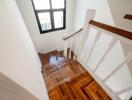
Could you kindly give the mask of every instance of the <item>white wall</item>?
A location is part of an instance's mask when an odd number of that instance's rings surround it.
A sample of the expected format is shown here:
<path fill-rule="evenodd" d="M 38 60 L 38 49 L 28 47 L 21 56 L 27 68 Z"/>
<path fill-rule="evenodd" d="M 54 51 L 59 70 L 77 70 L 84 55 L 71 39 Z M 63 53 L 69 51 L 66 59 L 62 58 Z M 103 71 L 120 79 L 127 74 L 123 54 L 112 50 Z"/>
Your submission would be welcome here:
<path fill-rule="evenodd" d="M 15 0 L 0 0 L 0 71 L 18 84 L 23 87 L 28 91 L 38 98 L 40 100 L 47 100 L 48 98 L 45 85 L 41 74 L 41 65 L 39 59 L 32 42 L 28 32 L 26 28 L 23 20 L 18 8 Z"/>
<path fill-rule="evenodd" d="M 14 81 L 11 80 L 0 72 L 0 100 L 38 100 L 38 98 L 37 98 L 22 87 L 14 82 Z"/>
<path fill-rule="evenodd" d="M 115 25 L 113 21 L 113 19 L 110 11 L 109 6 L 107 2 L 107 0 L 76 0 L 75 16 L 74 26 L 75 30 L 80 29 L 83 25 L 85 18 L 85 16 L 87 9 L 95 9 L 96 11 L 96 13 L 95 20 L 101 22 L 112 25 Z"/>
<path fill-rule="evenodd" d="M 17 0 L 17 2 L 24 18 L 24 19 L 29 31 L 31 34 L 33 41 L 38 52 L 44 53 L 54 50 L 62 50 L 63 48 L 64 43 L 62 39 L 63 35 L 68 33 L 71 32 L 73 26 L 73 22 L 74 6 L 74 0 L 66 0 L 67 4 L 66 5 L 66 30 L 57 31 L 44 34 L 40 34 L 38 26 L 35 15 L 33 9 L 32 5 L 31 0 Z"/>
<path fill-rule="evenodd" d="M 86 11 L 88 9 L 96 9 L 96 13 L 95 20 L 103 23 L 118 27 L 132 32 L 132 22 L 129 20 L 123 18 L 125 14 L 132 14 L 132 4 L 130 0 L 76 0 L 76 7 L 75 12 L 76 10 L 74 25 L 75 30 L 79 29 L 83 25 Z"/>
<path fill-rule="evenodd" d="M 109 8 L 110 6 L 111 13 L 113 17 L 113 19 L 115 23 L 116 26 L 118 27 L 132 32 L 132 21 L 124 18 L 125 15 L 128 14 L 132 14 L 132 7 L 131 9 L 132 5 L 132 2 L 129 0 L 108 0 Z"/>

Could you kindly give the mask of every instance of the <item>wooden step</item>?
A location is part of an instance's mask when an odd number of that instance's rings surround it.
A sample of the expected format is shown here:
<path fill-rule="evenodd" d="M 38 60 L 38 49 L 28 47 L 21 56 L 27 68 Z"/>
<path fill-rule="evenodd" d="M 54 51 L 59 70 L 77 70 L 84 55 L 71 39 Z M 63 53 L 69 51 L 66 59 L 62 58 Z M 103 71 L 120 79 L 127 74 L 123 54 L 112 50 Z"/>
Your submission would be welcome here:
<path fill-rule="evenodd" d="M 39 53 L 39 55 L 42 65 L 45 65 L 49 63 L 49 60 L 50 56 L 55 56 L 59 53 L 57 52 L 59 51 L 55 50 L 53 51 L 52 51 L 48 53 L 45 54 Z"/>
<path fill-rule="evenodd" d="M 48 60 L 47 64 L 43 66 L 43 70 L 44 72 L 43 74 L 45 81 L 46 86 L 48 91 L 49 99 L 52 100 L 111 100 L 111 99 L 103 89 L 97 83 L 83 67 L 78 61 L 70 59 L 65 59 L 65 58 L 62 60 L 57 60 L 55 64 L 51 63 L 52 61 Z M 50 54 L 48 58 L 47 56 L 42 57 L 43 55 L 40 56 L 43 58 L 46 57 L 45 59 L 47 59 L 53 56 L 60 57 L 61 57 L 59 53 L 57 51 L 55 55 Z M 40 59 L 42 60 L 44 59 Z"/>
<path fill-rule="evenodd" d="M 84 87 L 83 88 L 84 91 L 89 95 L 91 100 L 109 100 L 110 98 L 109 97 L 101 87 L 94 81 L 92 82 L 88 85 Z"/>

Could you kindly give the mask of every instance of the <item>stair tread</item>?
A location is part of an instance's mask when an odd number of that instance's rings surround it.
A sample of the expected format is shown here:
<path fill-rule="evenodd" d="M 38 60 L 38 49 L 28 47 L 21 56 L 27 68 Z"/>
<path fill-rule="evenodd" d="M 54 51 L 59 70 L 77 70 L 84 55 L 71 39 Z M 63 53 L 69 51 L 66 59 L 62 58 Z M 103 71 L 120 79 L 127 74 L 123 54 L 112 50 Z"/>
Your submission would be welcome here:
<path fill-rule="evenodd" d="M 67 59 L 63 57 L 63 53 L 62 51 L 60 52 L 56 52 L 56 54 L 51 53 L 50 52 L 48 56 L 46 55 L 43 56 L 43 59 L 41 57 L 41 60 L 45 59 L 47 60 L 47 63 L 44 63 L 43 68 L 44 73 L 43 74 L 48 92 L 49 98 L 51 100 L 96 100 L 111 100 L 107 94 L 105 92 L 96 82 L 91 76 L 77 60 Z"/>
<path fill-rule="evenodd" d="M 53 51 L 52 51 L 48 53 L 45 54 L 39 53 L 40 59 L 42 63 L 42 65 L 45 65 L 50 63 L 52 63 L 50 64 L 55 63 L 55 59 L 53 62 L 49 59 L 52 59 L 56 57 L 59 57 L 61 60 L 61 56 L 63 60 L 64 56 L 63 58 L 63 52 L 61 51 L 57 52 L 59 51 L 55 50 Z M 50 61 L 52 62 L 49 62 Z M 57 62 L 57 61 L 56 60 L 56 62 Z"/>

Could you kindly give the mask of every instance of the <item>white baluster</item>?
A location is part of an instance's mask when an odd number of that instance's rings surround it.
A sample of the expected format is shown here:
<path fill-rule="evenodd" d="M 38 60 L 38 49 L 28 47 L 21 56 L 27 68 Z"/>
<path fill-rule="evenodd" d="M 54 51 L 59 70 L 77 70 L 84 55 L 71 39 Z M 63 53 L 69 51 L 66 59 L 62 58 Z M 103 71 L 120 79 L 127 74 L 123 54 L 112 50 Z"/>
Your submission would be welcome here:
<path fill-rule="evenodd" d="M 65 40 L 64 53 L 64 57 L 67 58 L 67 51 L 68 45 L 67 40 Z"/>
<path fill-rule="evenodd" d="M 83 31 L 83 32 L 80 36 L 78 44 L 77 52 L 77 56 L 80 57 L 83 46 L 84 42 L 85 42 L 85 38 L 83 38 L 87 36 L 83 36 L 87 34 Z"/>
<path fill-rule="evenodd" d="M 88 8 L 86 15 L 85 21 L 83 27 L 83 29 L 80 41 L 79 40 L 79 45 L 77 53 L 77 57 L 78 55 L 80 57 L 82 52 L 81 52 L 84 45 L 86 39 L 89 32 L 88 33 L 89 29 L 89 21 L 93 19 L 94 19 L 96 11 L 97 10 L 89 9 Z"/>
<path fill-rule="evenodd" d="M 79 46 L 80 44 L 78 43 L 81 43 L 77 41 L 80 41 L 81 37 L 81 34 L 82 32 L 78 35 L 77 36 L 75 39 L 76 42 L 74 55 L 73 59 L 75 60 L 77 57 Z"/>
<path fill-rule="evenodd" d="M 132 60 L 132 52 L 129 54 L 128 55 L 124 61 L 115 69 L 114 70 L 114 71 L 109 74 L 103 81 L 105 82 L 113 75 L 122 67 L 123 67 L 124 64 L 127 63 Z"/>
<path fill-rule="evenodd" d="M 74 38 L 69 40 L 70 41 L 69 45 L 70 45 L 69 51 L 69 55 L 68 56 L 70 60 L 71 56 L 72 48 Z"/>
<path fill-rule="evenodd" d="M 101 33 L 102 32 L 98 31 L 95 38 L 93 45 L 87 58 L 85 61 L 85 63 L 86 65 L 88 61 L 91 56 L 95 46 L 100 37 Z"/>
<path fill-rule="evenodd" d="M 81 59 L 83 60 L 85 60 L 85 59 L 82 59 L 84 56 L 85 55 L 85 49 L 84 48 L 86 47 L 84 46 L 86 42 L 87 38 L 89 36 L 89 33 L 90 33 L 90 28 L 87 29 L 86 33 L 84 34 L 84 36 L 82 36 L 82 40 L 80 42 L 81 45 L 80 45 L 81 47 L 79 47 L 80 48 L 80 51 L 78 50 L 78 53 Z M 83 40 L 83 41 L 82 40 Z M 84 61 L 83 62 L 84 62 Z"/>
<path fill-rule="evenodd" d="M 114 48 L 114 46 L 117 41 L 115 38 L 113 38 L 107 50 L 104 55 L 103 55 L 101 59 L 97 65 L 93 72 L 95 73 L 96 71 L 99 67 L 102 62 L 105 58 L 106 56 L 112 48 L 113 46 Z"/>
<path fill-rule="evenodd" d="M 123 93 L 128 92 L 132 90 L 132 86 L 131 86 L 127 88 L 119 91 L 114 93 L 116 94 L 114 95 L 119 95 Z"/>

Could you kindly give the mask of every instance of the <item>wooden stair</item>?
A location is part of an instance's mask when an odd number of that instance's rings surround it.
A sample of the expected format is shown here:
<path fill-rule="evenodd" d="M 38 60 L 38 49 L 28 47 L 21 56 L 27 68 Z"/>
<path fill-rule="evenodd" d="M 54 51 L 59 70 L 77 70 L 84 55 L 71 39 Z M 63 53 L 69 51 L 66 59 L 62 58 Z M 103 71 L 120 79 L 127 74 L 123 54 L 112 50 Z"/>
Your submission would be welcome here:
<path fill-rule="evenodd" d="M 43 65 L 43 75 L 48 92 L 49 98 L 51 100 L 111 100 L 111 99 L 107 94 L 98 84 L 89 74 L 78 61 L 70 59 L 65 59 L 63 56 L 63 52 L 52 51 L 52 52 L 45 54 L 39 54 L 41 61 Z"/>

